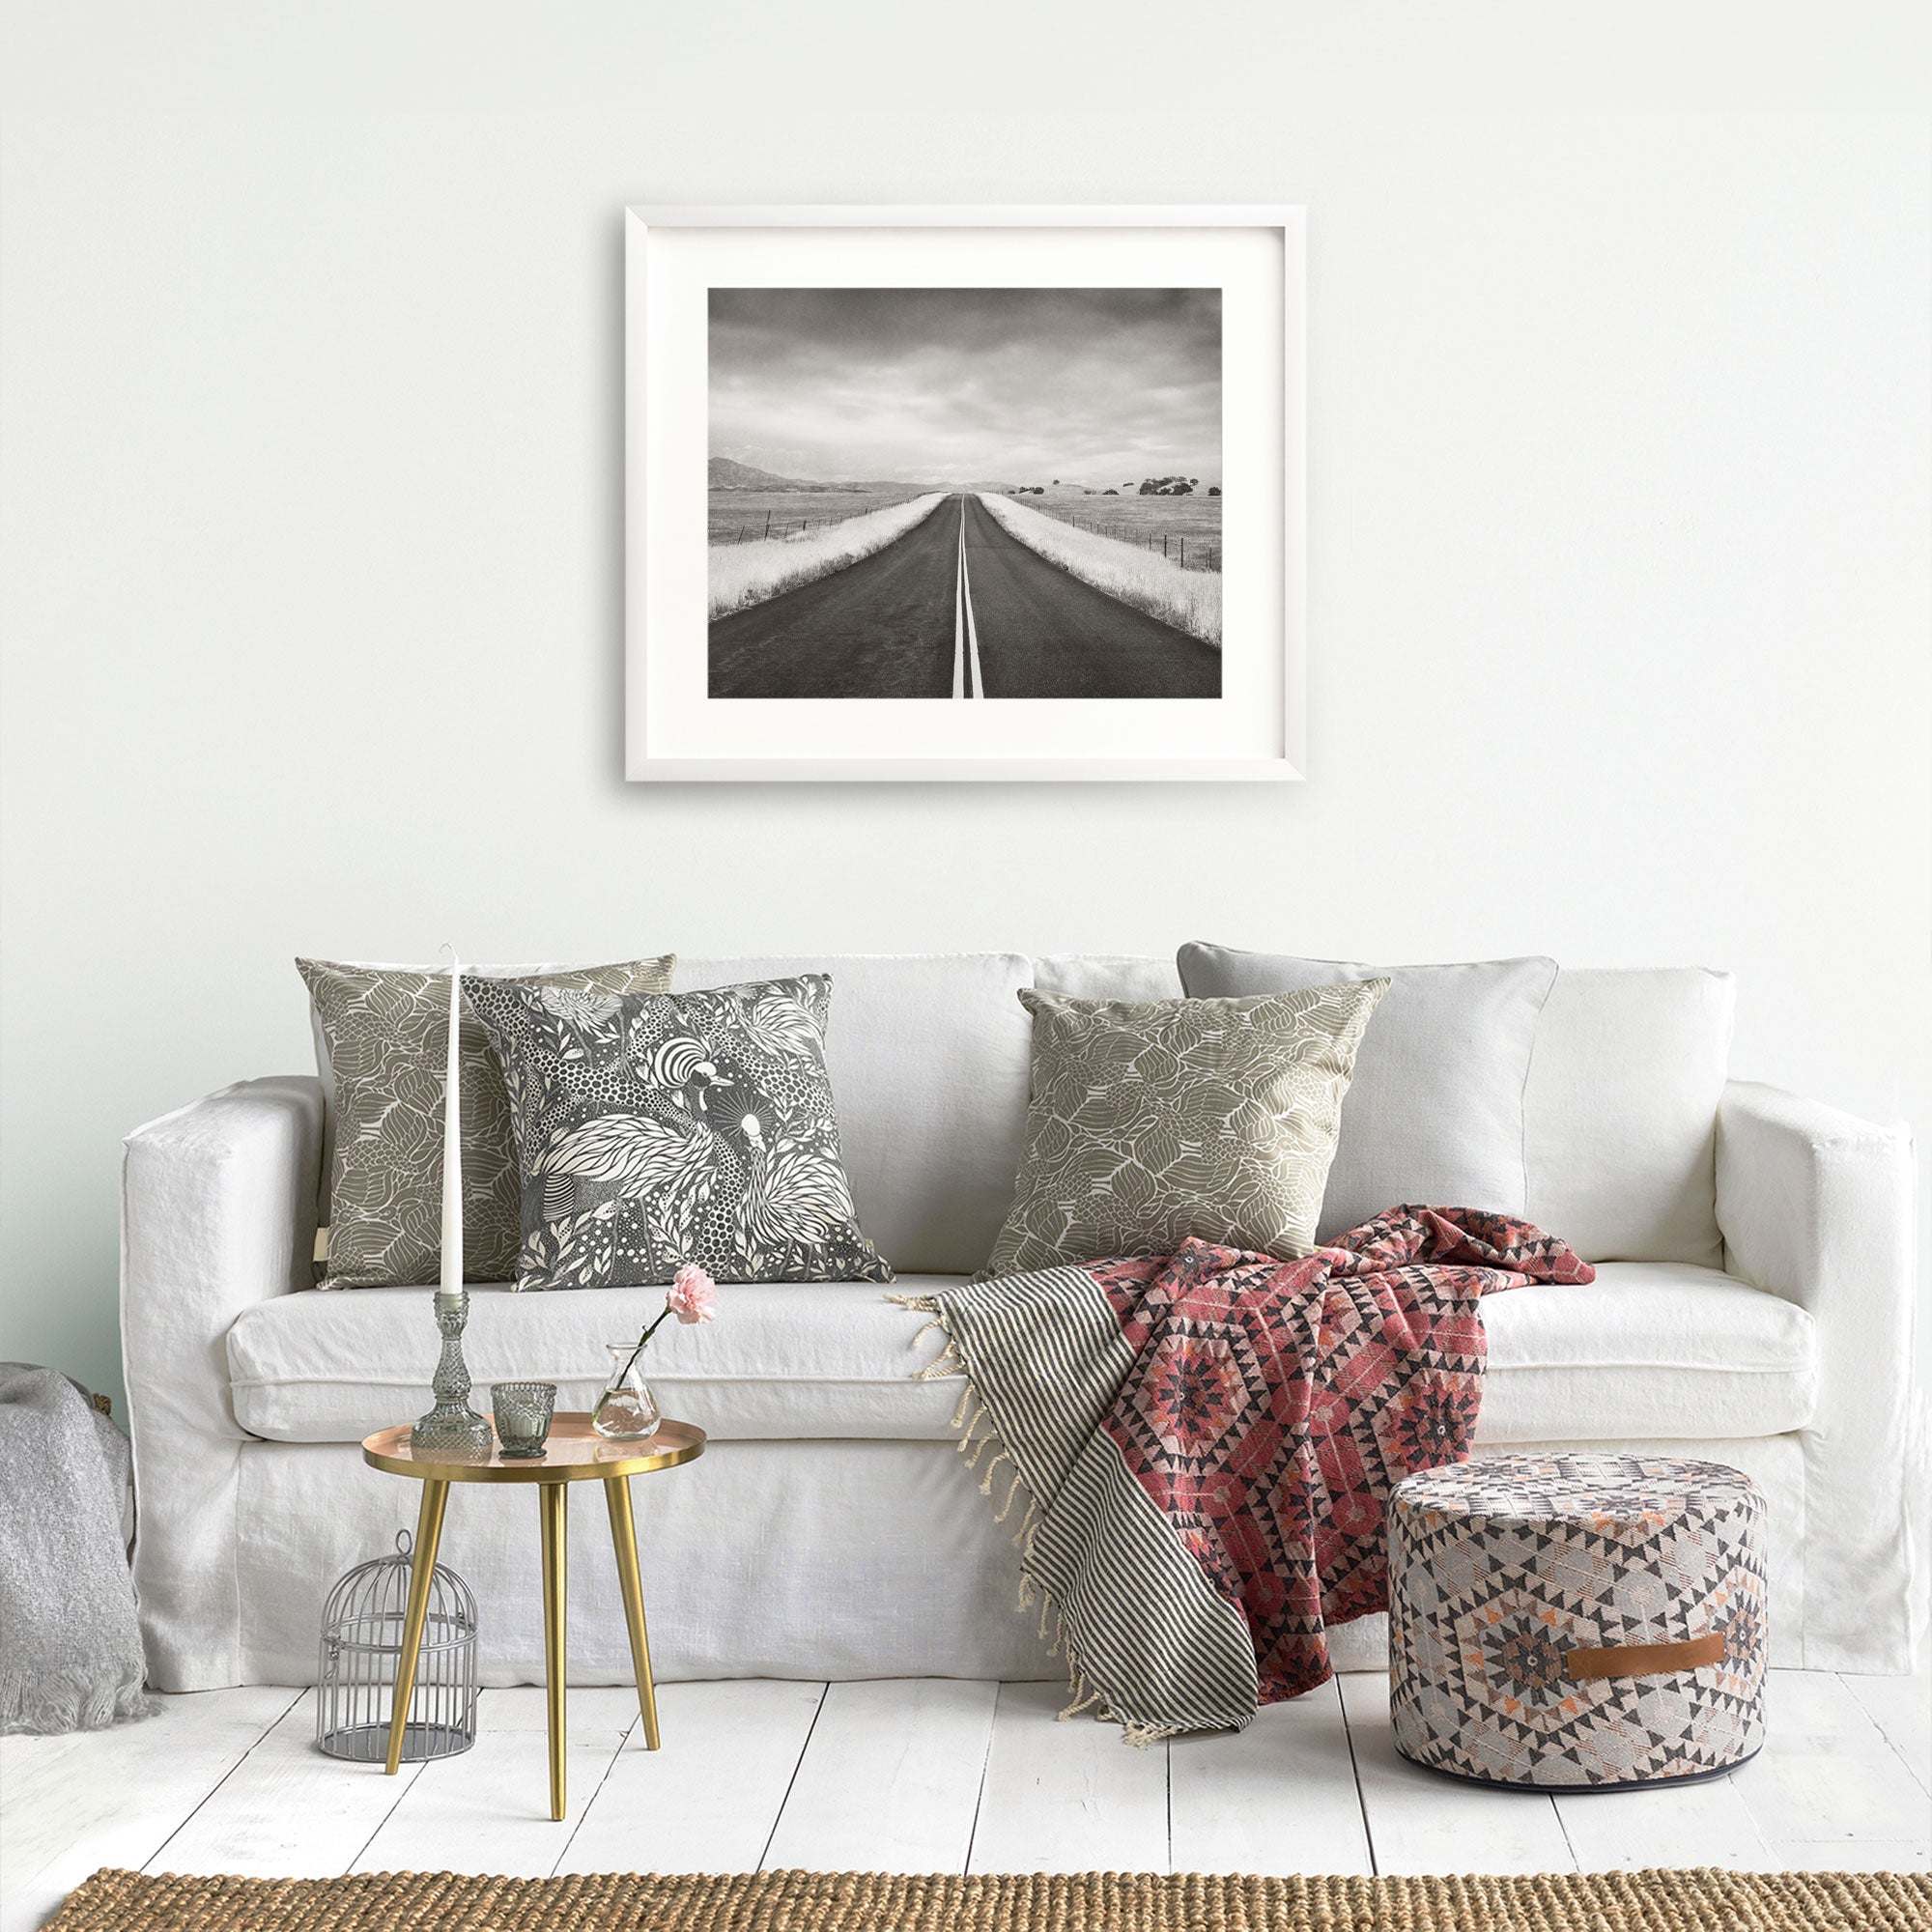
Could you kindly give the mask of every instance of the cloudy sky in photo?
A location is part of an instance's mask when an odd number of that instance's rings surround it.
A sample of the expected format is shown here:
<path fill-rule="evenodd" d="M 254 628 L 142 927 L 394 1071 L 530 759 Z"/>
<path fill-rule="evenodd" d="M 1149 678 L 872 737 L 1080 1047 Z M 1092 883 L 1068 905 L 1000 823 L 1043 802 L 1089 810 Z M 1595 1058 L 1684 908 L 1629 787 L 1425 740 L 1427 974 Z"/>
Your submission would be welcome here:
<path fill-rule="evenodd" d="M 710 294 L 709 451 L 783 475 L 816 481 L 1047 483 L 1057 478 L 1104 488 L 1173 473 L 1220 482 L 1221 331 L 1220 290 L 986 289 L 713 289 Z"/>

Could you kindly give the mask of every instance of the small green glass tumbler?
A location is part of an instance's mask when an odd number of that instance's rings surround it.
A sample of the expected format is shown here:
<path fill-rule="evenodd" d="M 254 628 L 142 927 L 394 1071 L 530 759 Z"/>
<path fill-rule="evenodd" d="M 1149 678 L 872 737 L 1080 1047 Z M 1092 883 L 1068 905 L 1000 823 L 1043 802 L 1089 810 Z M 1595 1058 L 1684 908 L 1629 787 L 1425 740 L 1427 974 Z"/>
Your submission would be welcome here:
<path fill-rule="evenodd" d="M 554 1413 L 556 1390 L 554 1382 L 517 1381 L 492 1384 L 492 1405 L 500 1454 L 507 1459 L 531 1460 L 543 1457 Z"/>

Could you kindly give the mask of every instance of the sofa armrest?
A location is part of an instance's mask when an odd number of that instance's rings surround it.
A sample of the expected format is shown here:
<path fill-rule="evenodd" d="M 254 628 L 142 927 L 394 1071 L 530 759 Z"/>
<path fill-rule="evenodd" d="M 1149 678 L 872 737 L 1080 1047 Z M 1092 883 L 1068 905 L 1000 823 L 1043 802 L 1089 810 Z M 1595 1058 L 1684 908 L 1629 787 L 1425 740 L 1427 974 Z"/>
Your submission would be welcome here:
<path fill-rule="evenodd" d="M 1818 1406 L 1804 1436 L 1807 1548 L 1803 1661 L 1810 1668 L 1905 1670 L 1911 1659 L 1915 1526 L 1909 1502 L 1917 1488 L 1912 1374 L 1915 1305 L 1915 1173 L 1911 1135 L 1765 1086 L 1731 1082 L 1721 1098 L 1717 1134 L 1717 1208 L 1730 1272 L 1804 1307 L 1814 1320 Z"/>
<path fill-rule="evenodd" d="M 1914 1210 L 1912 1138 L 1903 1126 L 1886 1127 L 1768 1086 L 1731 1081 L 1720 1099 L 1717 1143 L 1717 1209 L 1730 1272 L 1801 1304 L 1822 1320 L 1832 1321 L 1851 1303 L 1862 1304 L 1861 1329 L 1874 1346 L 1886 1335 L 1909 1357 L 1912 1312 L 1911 1274 Z"/>
<path fill-rule="evenodd" d="M 239 1683 L 240 1644 L 235 1578 L 235 1507 L 242 1432 L 230 1406 L 224 1340 L 243 1307 L 309 1284 L 320 1179 L 324 1094 L 316 1077 L 296 1075 L 242 1082 L 137 1128 L 123 1143 L 121 1335 L 140 1513 L 135 1566 L 152 1682 L 172 1690 Z"/>

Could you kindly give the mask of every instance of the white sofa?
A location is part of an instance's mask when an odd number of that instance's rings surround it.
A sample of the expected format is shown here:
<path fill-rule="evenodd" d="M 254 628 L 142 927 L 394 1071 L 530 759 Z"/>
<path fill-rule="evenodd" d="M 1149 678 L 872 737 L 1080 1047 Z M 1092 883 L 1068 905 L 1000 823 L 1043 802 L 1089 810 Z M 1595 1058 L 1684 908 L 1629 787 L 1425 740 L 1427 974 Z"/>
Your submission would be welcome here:
<path fill-rule="evenodd" d="M 1626 1445 L 1720 1460 L 1754 1476 L 1772 1503 L 1774 1659 L 1804 1667 L 1901 1672 L 1912 1657 L 1910 1516 L 1913 1175 L 1908 1136 L 1760 1086 L 1725 1083 L 1732 990 L 1726 975 L 1564 971 L 1543 1012 L 1524 1105 L 1529 1215 L 1600 1264 L 1594 1286 L 1527 1288 L 1485 1303 L 1492 1353 L 1477 1445 Z M 313 1681 L 322 1599 L 333 1578 L 414 1522 L 415 1488 L 362 1465 L 358 1438 L 423 1409 L 437 1345 L 426 1291 L 310 1289 L 326 1096 L 304 1074 L 243 1082 L 136 1130 L 126 1142 L 122 1302 L 141 1515 L 136 1572 L 153 1682 L 164 1690 Z M 935 1344 L 875 1286 L 725 1286 L 715 1326 L 663 1331 L 649 1362 L 666 1408 L 709 1430 L 710 1451 L 692 1467 L 634 1482 L 655 1656 L 663 1675 L 1057 1677 L 1030 1618 L 1014 1614 L 1017 1555 L 952 1447 L 956 1384 L 913 1379 Z M 835 977 L 829 1058 L 861 1220 L 912 1291 L 981 1264 L 1006 1208 L 1022 1135 L 1029 1040 L 1021 985 L 1132 999 L 1177 995 L 1173 964 L 1150 959 L 977 955 L 683 961 L 684 987 L 816 968 Z M 466 1343 L 481 1407 L 493 1378 L 554 1378 L 564 1407 L 592 1401 L 606 1343 L 635 1335 L 661 1289 L 524 1295 L 479 1286 Z M 536 1509 L 515 1492 L 470 1486 L 454 1491 L 441 1551 L 478 1592 L 485 1682 L 541 1681 Z M 571 1675 L 576 1682 L 623 1682 L 629 1660 L 600 1497 L 572 1494 Z M 1338 1634 L 1344 1667 L 1379 1660 L 1378 1618 Z"/>

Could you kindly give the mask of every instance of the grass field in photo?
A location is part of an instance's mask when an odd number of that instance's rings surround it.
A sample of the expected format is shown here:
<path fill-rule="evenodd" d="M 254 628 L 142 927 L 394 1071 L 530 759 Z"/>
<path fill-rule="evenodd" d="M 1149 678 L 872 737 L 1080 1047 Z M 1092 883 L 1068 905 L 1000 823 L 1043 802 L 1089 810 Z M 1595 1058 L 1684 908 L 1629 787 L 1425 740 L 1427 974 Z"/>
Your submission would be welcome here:
<path fill-rule="evenodd" d="M 712 546 L 769 540 L 777 541 L 807 534 L 824 526 L 908 501 L 925 493 L 912 487 L 877 489 L 826 487 L 803 489 L 709 489 L 706 541 Z"/>
<path fill-rule="evenodd" d="M 1026 508 L 1162 554 L 1183 569 L 1218 572 L 1222 569 L 1222 497 L 1207 496 L 1205 484 L 1188 497 L 1141 496 L 1123 488 L 1118 497 L 1078 487 L 1047 487 L 1044 495 L 1005 493 Z"/>
<path fill-rule="evenodd" d="M 708 550 L 709 617 L 715 618 L 770 599 L 855 563 L 901 537 L 946 500 L 942 492 L 901 497 L 840 519 L 817 522 L 810 529 L 723 544 L 713 541 Z"/>

